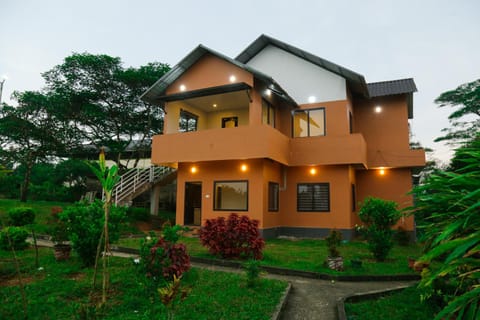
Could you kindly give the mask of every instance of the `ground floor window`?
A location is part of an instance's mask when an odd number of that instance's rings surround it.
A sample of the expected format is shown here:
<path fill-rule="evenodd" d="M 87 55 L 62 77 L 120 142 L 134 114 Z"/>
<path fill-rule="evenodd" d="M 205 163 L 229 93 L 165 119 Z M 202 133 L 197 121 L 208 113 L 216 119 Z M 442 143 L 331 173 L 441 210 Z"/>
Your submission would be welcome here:
<path fill-rule="evenodd" d="M 278 211 L 279 209 L 279 183 L 269 182 L 268 197 L 268 211 Z"/>
<path fill-rule="evenodd" d="M 223 210 L 244 211 L 248 211 L 248 181 L 214 181 L 214 210 Z"/>
<path fill-rule="evenodd" d="M 330 212 L 330 198 L 329 183 L 299 183 L 297 186 L 297 211 L 312 212 Z"/>

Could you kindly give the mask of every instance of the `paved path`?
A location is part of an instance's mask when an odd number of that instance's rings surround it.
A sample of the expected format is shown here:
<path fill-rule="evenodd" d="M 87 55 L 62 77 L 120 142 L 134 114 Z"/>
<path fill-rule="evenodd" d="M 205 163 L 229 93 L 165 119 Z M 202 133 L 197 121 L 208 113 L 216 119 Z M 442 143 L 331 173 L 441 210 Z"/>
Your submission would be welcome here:
<path fill-rule="evenodd" d="M 313 279 L 300 277 L 279 275 L 275 274 L 267 274 L 266 277 L 288 281 L 292 284 L 292 289 L 288 297 L 287 303 L 280 317 L 281 320 L 337 320 L 337 302 L 340 298 L 357 293 L 364 293 L 372 291 L 392 289 L 400 286 L 411 285 L 415 284 L 415 281 L 364 282 L 343 282 Z M 239 269 L 229 268 L 196 263 L 195 266 L 211 270 L 230 272 L 243 272 Z"/>
<path fill-rule="evenodd" d="M 357 293 L 364 293 L 372 291 L 392 289 L 400 286 L 411 285 L 415 284 L 415 281 L 361 282 L 344 282 L 325 280 L 321 280 L 292 276 L 288 276 L 273 274 L 266 274 L 265 277 L 274 279 L 278 279 L 290 282 L 292 286 L 286 305 L 280 317 L 281 320 L 337 320 L 337 301 L 341 298 Z M 218 271 L 241 273 L 243 269 L 216 266 L 207 264 L 193 263 L 195 267 Z M 136 257 L 137 255 L 128 254 L 119 252 L 113 252 L 113 256 L 128 257 Z M 43 246 L 52 247 L 51 241 L 39 240 L 37 242 L 39 246 Z"/>

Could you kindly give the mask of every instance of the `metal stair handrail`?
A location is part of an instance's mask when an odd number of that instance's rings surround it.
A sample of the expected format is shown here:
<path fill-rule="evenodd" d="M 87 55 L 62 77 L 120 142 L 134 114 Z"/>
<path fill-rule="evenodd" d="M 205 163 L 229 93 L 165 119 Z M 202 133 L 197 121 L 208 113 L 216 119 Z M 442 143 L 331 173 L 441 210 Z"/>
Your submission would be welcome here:
<path fill-rule="evenodd" d="M 119 181 L 116 184 L 112 193 L 112 197 L 116 205 L 117 205 L 139 190 L 143 188 L 148 185 L 149 186 L 153 184 L 162 179 L 175 170 L 171 167 L 161 166 L 152 166 L 148 168 L 135 168 L 131 169 L 121 176 Z"/>

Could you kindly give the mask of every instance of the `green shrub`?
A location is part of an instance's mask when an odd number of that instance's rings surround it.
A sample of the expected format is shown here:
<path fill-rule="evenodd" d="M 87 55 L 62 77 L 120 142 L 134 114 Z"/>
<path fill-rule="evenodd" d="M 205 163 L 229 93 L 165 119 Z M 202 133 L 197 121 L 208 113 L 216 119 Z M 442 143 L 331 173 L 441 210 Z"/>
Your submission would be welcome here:
<path fill-rule="evenodd" d="M 363 203 L 359 212 L 359 216 L 362 222 L 366 224 L 364 231 L 368 243 L 369 249 L 372 253 L 377 261 L 384 261 L 393 246 L 393 236 L 394 232 L 391 228 L 401 218 L 401 213 L 397 210 L 397 206 L 396 202 L 372 197 L 367 197 Z"/>
<path fill-rule="evenodd" d="M 4 250 L 10 250 L 11 248 L 9 242 L 9 238 L 12 245 L 15 250 L 22 250 L 28 247 L 26 240 L 28 236 L 28 232 L 23 227 L 11 226 L 5 228 L 1 230 L 0 235 L 0 248 Z"/>
<path fill-rule="evenodd" d="M 35 213 L 33 209 L 34 208 L 26 207 L 16 207 L 18 208 L 13 208 L 8 211 L 9 224 L 13 226 L 23 226 L 31 224 L 33 224 L 35 219 Z"/>
<path fill-rule="evenodd" d="M 341 244 L 343 237 L 340 231 L 336 230 L 337 229 L 332 229 L 327 237 L 325 238 L 328 250 L 328 256 L 333 258 L 334 257 L 339 257 L 340 255 L 340 251 L 339 253 L 338 248 Z"/>
<path fill-rule="evenodd" d="M 78 253 L 82 261 L 85 266 L 90 266 L 94 264 L 98 244 L 102 233 L 104 222 L 104 214 L 103 203 L 98 200 L 90 204 L 79 202 L 58 214 L 61 221 L 65 222 L 73 249 Z M 125 219 L 125 209 L 122 207 L 112 207 L 109 218 L 109 238 L 111 242 L 118 240 L 120 233 L 119 234 L 120 223 Z"/>
<path fill-rule="evenodd" d="M 260 262 L 259 260 L 251 259 L 244 263 L 243 267 L 244 267 L 246 273 L 247 283 L 247 287 L 253 287 L 257 281 L 259 277 L 261 271 L 260 266 Z"/>
<path fill-rule="evenodd" d="M 143 221 L 148 222 L 150 221 L 151 217 L 149 209 L 145 208 L 133 207 L 129 207 L 126 212 L 127 217 L 129 221 Z"/>

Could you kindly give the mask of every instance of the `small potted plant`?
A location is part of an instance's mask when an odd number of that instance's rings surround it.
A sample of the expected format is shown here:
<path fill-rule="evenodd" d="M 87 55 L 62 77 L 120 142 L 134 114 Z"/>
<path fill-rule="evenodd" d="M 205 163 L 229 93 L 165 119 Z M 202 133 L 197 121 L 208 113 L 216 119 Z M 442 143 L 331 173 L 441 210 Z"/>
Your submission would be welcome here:
<path fill-rule="evenodd" d="M 344 263 L 343 258 L 337 248 L 341 245 L 342 237 L 341 232 L 335 229 L 332 229 L 327 237 L 325 238 L 328 250 L 327 264 L 330 269 L 338 271 L 343 271 Z"/>
<path fill-rule="evenodd" d="M 50 221 L 50 228 L 49 232 L 51 237 L 51 241 L 55 244 L 53 245 L 55 258 L 58 261 L 68 260 L 70 256 L 71 249 L 71 245 L 68 241 L 68 230 L 67 226 L 64 221 L 59 218 L 59 215 L 62 210 L 60 207 L 53 207 L 51 216 Z"/>

